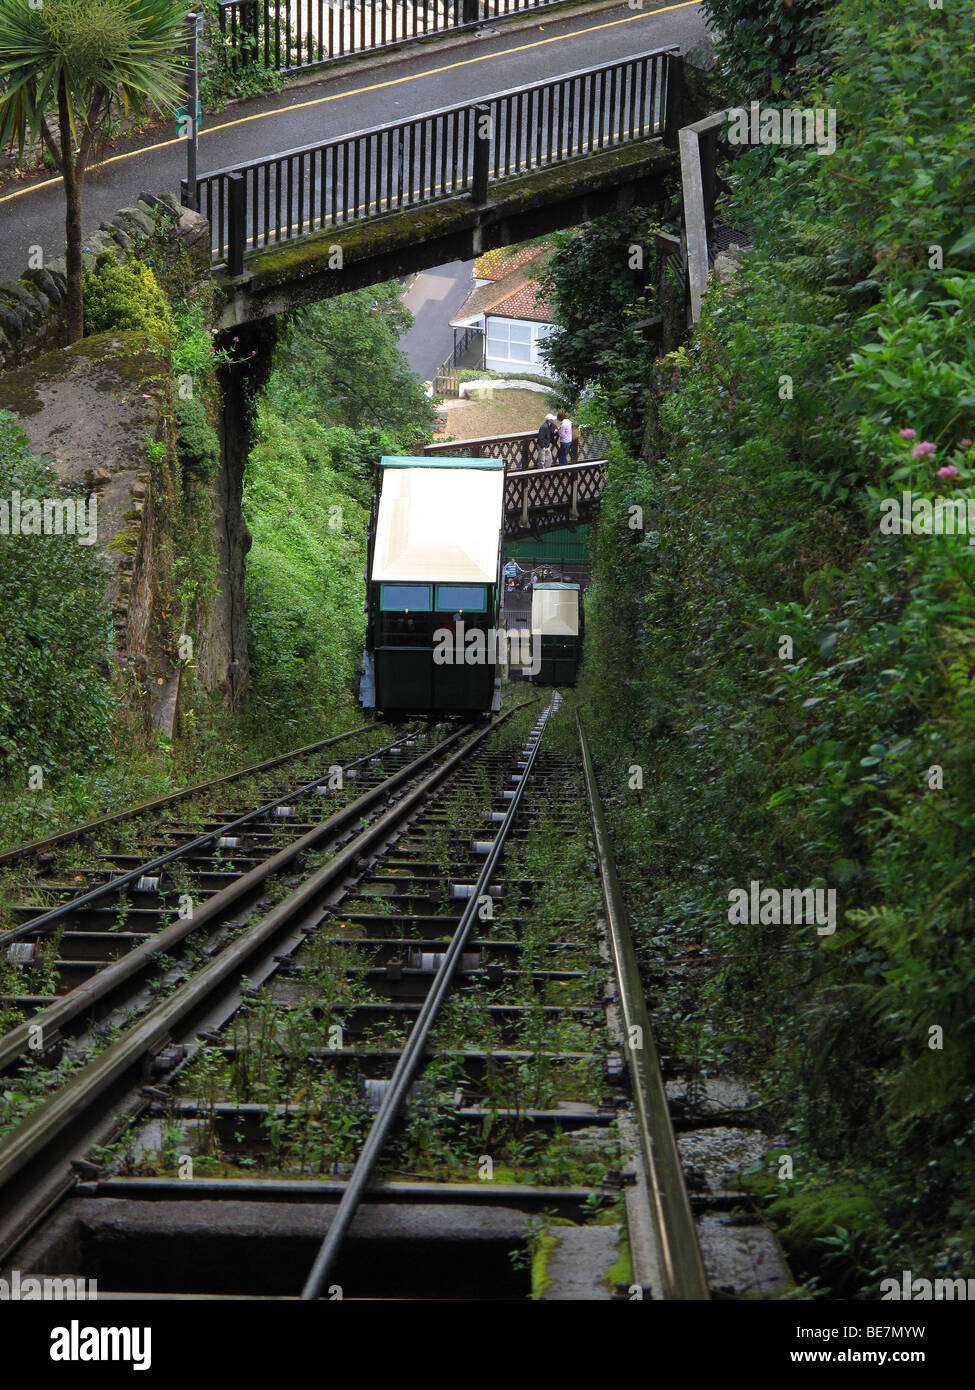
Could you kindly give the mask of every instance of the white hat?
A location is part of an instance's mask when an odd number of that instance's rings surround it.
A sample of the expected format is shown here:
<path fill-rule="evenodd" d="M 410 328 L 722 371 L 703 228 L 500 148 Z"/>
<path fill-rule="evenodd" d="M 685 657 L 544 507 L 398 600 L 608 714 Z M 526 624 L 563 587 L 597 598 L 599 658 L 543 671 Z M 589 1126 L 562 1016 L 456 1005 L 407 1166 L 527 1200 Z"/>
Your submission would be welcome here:
<path fill-rule="evenodd" d="M 545 416 L 546 420 L 555 420 L 556 416 L 555 415 L 550 413 Z"/>

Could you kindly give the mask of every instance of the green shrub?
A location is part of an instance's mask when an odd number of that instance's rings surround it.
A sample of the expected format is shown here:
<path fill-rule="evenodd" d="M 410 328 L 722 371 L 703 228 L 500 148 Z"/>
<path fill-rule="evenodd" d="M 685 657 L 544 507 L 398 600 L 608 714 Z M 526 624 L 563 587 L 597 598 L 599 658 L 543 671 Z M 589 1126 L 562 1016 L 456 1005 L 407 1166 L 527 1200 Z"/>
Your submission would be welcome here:
<path fill-rule="evenodd" d="M 167 301 L 158 284 L 151 268 L 136 259 L 122 263 L 109 254 L 100 259 L 94 271 L 85 271 L 84 285 L 86 333 L 90 335 L 106 331 L 139 329 L 148 332 L 168 349 L 172 334 L 172 315 Z"/>
<path fill-rule="evenodd" d="M 217 434 L 209 422 L 202 402 L 195 397 L 178 400 L 176 410 L 178 429 L 178 449 L 180 461 L 186 473 L 202 480 L 212 477 L 216 472 L 220 458 L 220 442 Z"/>
<path fill-rule="evenodd" d="M 356 437 L 346 428 L 327 428 L 307 419 L 282 420 L 265 404 L 258 412 L 256 438 L 245 476 L 245 515 L 254 541 L 247 557 L 247 595 L 252 683 L 252 711 L 258 727 L 269 722 L 298 740 L 320 728 L 327 713 L 348 705 L 356 692 L 365 623 L 363 573 L 369 484 L 359 482 Z"/>
<path fill-rule="evenodd" d="M 777 96 L 794 76 L 795 70 L 812 64 L 823 43 L 822 29 L 818 22 L 826 0 L 703 0 L 708 24 L 720 33 L 718 56 L 736 100 L 761 100 Z"/>
<path fill-rule="evenodd" d="M 46 775 L 103 762 L 109 738 L 110 701 L 107 668 L 109 617 L 104 595 L 106 570 L 91 546 L 79 544 L 74 535 L 0 535 L 0 611 L 3 615 L 3 653 L 0 662 L 0 766 L 18 790 L 26 787 L 29 766 L 39 765 Z M 0 498 L 10 506 L 13 492 L 36 500 L 65 496 L 54 487 L 46 464 L 30 454 L 27 440 L 10 414 L 0 411 Z"/>

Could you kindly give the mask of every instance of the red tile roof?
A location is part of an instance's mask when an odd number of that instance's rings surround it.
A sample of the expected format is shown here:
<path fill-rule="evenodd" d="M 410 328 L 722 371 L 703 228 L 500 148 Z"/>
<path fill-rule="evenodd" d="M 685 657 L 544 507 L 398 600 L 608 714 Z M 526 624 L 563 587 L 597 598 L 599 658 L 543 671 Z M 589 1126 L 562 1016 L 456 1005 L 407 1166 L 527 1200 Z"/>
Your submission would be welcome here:
<path fill-rule="evenodd" d="M 542 297 L 538 280 L 528 280 L 494 303 L 490 308 L 490 314 L 517 319 L 548 323 L 555 323 L 554 314 L 549 303 Z"/>
<path fill-rule="evenodd" d="M 458 325 L 476 316 L 486 314 L 545 323 L 556 322 L 549 301 L 543 296 L 537 276 L 541 274 L 552 250 L 551 243 L 515 248 L 507 264 L 501 263 L 502 274 L 493 266 L 491 281 L 473 290 L 451 320 L 452 325 Z M 479 278 L 486 278 L 481 265 L 493 252 L 481 257 L 475 264 L 475 275 Z"/>

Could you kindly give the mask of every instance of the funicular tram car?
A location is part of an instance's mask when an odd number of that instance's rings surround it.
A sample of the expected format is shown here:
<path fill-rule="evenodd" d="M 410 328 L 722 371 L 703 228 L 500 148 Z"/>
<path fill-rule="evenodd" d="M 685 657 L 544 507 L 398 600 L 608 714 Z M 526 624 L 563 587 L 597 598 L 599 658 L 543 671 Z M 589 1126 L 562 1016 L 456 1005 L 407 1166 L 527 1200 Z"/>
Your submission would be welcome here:
<path fill-rule="evenodd" d="M 390 715 L 468 715 L 499 710 L 501 700 L 497 637 L 504 496 L 504 468 L 501 459 L 382 457 L 370 531 L 366 579 L 367 630 L 360 693 L 361 706 Z"/>
<path fill-rule="evenodd" d="M 529 677 L 533 684 L 551 686 L 575 686 L 584 631 L 581 589 L 579 583 L 541 582 L 535 584 L 532 595 L 531 626 L 533 648 L 538 647 L 537 661 L 539 669 Z"/>

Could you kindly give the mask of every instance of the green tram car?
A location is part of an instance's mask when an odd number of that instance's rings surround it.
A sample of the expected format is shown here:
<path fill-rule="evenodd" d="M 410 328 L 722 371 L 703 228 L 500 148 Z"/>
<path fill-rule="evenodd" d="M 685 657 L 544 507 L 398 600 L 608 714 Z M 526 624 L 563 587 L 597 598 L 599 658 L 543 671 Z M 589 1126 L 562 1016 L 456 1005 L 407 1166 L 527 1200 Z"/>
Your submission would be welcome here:
<path fill-rule="evenodd" d="M 370 531 L 366 578 L 367 631 L 360 691 L 361 706 L 388 715 L 466 716 L 500 710 L 501 694 L 497 635 L 505 477 L 501 459 L 382 457 Z"/>
<path fill-rule="evenodd" d="M 533 657 L 537 651 L 538 671 L 530 676 L 532 684 L 550 686 L 575 686 L 581 654 L 584 626 L 580 584 L 541 582 L 534 586 L 532 595 L 531 624 Z"/>

